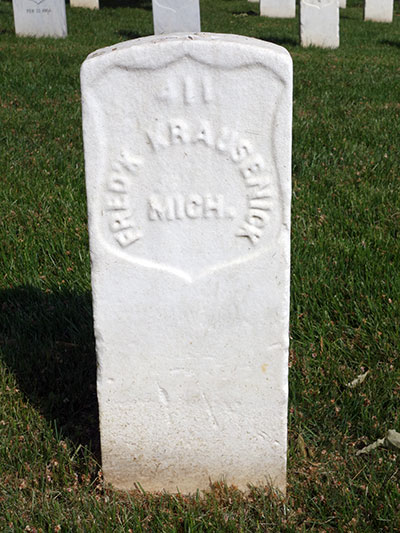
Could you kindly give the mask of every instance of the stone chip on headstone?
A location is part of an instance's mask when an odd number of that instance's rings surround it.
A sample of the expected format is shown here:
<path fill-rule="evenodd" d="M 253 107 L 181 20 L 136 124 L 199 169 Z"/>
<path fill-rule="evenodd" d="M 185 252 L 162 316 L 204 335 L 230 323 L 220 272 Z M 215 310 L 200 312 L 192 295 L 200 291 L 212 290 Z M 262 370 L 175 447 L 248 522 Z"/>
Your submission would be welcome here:
<path fill-rule="evenodd" d="M 294 18 L 296 15 L 296 0 L 260 0 L 260 15 L 263 16 L 281 18 Z"/>
<path fill-rule="evenodd" d="M 250 484 L 270 483 L 285 492 L 287 434 L 290 216 L 291 167 L 292 61 L 285 48 L 242 36 L 207 34 L 179 34 L 123 42 L 91 54 L 82 66 L 81 81 L 95 332 L 98 363 L 98 389 L 103 469 L 106 481 L 121 489 L 133 489 L 138 482 L 145 489 L 189 492 L 208 488 L 210 481 L 224 481 L 244 489 Z"/>
<path fill-rule="evenodd" d="M 65 4 L 65 0 L 12 0 L 13 4 L 13 10 L 16 35 L 42 37 L 42 36 L 57 37 L 67 37 L 67 28 Z"/>
<path fill-rule="evenodd" d="M 338 0 L 300 0 L 300 35 L 301 45 L 305 47 L 312 46 L 327 48 L 337 48 L 339 45 L 339 9 Z"/>
<path fill-rule="evenodd" d="M 172 33 L 177 32 L 200 32 L 200 11 L 199 0 L 152 0 L 154 31 L 155 35 Z"/>
<path fill-rule="evenodd" d="M 70 0 L 70 6 L 73 7 L 77 7 L 93 9 L 99 9 L 99 0 Z"/>
<path fill-rule="evenodd" d="M 366 21 L 385 22 L 389 23 L 393 21 L 393 0 L 365 0 L 364 11 L 364 20 Z"/>

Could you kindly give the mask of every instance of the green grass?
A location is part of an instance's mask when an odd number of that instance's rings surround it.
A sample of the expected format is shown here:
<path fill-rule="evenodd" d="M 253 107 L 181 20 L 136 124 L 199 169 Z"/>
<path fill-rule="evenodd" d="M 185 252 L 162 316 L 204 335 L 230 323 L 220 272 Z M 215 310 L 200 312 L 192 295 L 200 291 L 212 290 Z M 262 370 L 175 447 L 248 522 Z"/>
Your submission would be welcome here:
<path fill-rule="evenodd" d="M 400 114 L 399 91 L 400 5 L 396 4 L 393 24 L 363 23 L 361 2 L 348 0 L 349 8 L 341 12 L 341 47 L 335 51 L 299 48 L 298 21 L 259 18 L 257 5 L 243 0 L 201 0 L 203 31 L 244 34 L 287 46 L 294 60 L 293 197 L 288 496 L 283 501 L 266 488 L 254 488 L 246 496 L 232 487 L 214 486 L 209 493 L 190 496 L 177 495 L 121 494 L 103 486 L 99 465 L 98 424 L 95 383 L 95 354 L 91 318 L 90 283 L 80 110 L 79 67 L 89 52 L 105 45 L 153 33 L 150 1 L 105 0 L 99 13 L 67 8 L 69 36 L 66 40 L 15 38 L 10 1 L 0 0 L 0 313 L 0 531 L 143 531 L 190 532 L 213 531 L 350 531 L 371 532 L 400 531 L 400 455 L 382 448 L 367 456 L 356 457 L 356 450 L 384 435 L 388 428 L 400 429 L 400 372 L 399 349 L 400 309 L 400 175 L 398 150 Z M 371 371 L 363 384 L 353 390 L 344 385 L 366 370 Z M 306 450 L 298 443 L 304 438 Z"/>

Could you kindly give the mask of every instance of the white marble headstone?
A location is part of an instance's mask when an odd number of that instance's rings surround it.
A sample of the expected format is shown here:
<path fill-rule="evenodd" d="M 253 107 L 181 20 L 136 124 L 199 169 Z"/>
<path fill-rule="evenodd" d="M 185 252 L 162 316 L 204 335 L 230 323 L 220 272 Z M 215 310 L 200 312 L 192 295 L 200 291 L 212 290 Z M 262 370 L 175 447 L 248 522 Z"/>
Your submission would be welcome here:
<path fill-rule="evenodd" d="M 177 32 L 200 32 L 200 11 L 199 0 L 152 0 L 154 31 L 155 35 L 172 33 Z"/>
<path fill-rule="evenodd" d="M 99 9 L 99 0 L 70 0 L 70 6 L 73 7 L 77 7 L 93 9 Z"/>
<path fill-rule="evenodd" d="M 294 18 L 296 15 L 296 0 L 260 0 L 260 15 L 263 16 L 281 18 Z"/>
<path fill-rule="evenodd" d="M 67 37 L 67 28 L 65 4 L 65 0 L 13 0 L 13 9 L 16 35 L 42 37 L 42 36 L 59 37 Z"/>
<path fill-rule="evenodd" d="M 84 63 L 81 74 L 85 155 L 96 346 L 98 361 L 98 391 L 104 478 L 119 489 L 132 489 L 138 481 L 145 489 L 190 492 L 208 487 L 210 479 L 240 486 L 269 482 L 285 491 L 288 380 L 289 268 L 291 167 L 292 61 L 285 48 L 242 36 L 209 34 L 180 34 L 132 40 L 92 53 Z"/>
<path fill-rule="evenodd" d="M 365 0 L 364 13 L 364 20 L 366 21 L 385 22 L 389 23 L 393 21 L 393 0 Z"/>
<path fill-rule="evenodd" d="M 301 45 L 305 47 L 312 46 L 327 48 L 337 48 L 339 45 L 339 9 L 338 0 L 300 0 L 300 35 Z"/>
<path fill-rule="evenodd" d="M 346 2 L 347 4 L 346 0 L 339 0 L 339 7 L 342 8 L 346 8 Z"/>

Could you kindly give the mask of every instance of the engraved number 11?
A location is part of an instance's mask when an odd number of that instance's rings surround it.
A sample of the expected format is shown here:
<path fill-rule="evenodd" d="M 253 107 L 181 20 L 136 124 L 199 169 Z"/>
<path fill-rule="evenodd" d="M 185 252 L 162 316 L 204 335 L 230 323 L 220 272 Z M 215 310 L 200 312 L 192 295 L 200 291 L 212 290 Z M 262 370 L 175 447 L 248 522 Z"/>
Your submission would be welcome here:
<path fill-rule="evenodd" d="M 209 78 L 199 78 L 195 79 L 191 76 L 187 76 L 183 79 L 169 78 L 158 94 L 158 98 L 163 101 L 170 103 L 178 100 L 182 101 L 185 105 L 191 105 L 197 103 L 210 103 L 213 99 L 213 93 L 210 80 Z"/>

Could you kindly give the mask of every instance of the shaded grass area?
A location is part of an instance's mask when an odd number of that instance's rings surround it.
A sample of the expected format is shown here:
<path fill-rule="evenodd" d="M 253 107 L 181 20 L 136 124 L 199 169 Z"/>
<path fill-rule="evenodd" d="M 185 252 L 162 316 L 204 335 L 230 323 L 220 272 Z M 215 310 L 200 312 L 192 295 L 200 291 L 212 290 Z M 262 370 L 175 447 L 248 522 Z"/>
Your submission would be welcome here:
<path fill-rule="evenodd" d="M 67 8 L 69 36 L 66 40 L 15 38 L 10 2 L 0 1 L 0 210 L 0 310 L 0 530 L 5 531 L 131 531 L 394 531 L 400 529 L 399 460 L 397 453 L 381 449 L 366 457 L 356 457 L 356 450 L 384 435 L 388 428 L 400 429 L 399 298 L 400 294 L 399 197 L 399 81 L 400 11 L 397 3 L 393 24 L 363 23 L 361 2 L 348 0 L 349 8 L 341 12 L 341 48 L 335 51 L 299 48 L 298 21 L 259 18 L 257 4 L 236 0 L 201 1 L 203 31 L 249 35 L 286 46 L 294 59 L 293 200 L 288 495 L 283 500 L 267 488 L 254 488 L 247 496 L 232 488 L 214 484 L 207 495 L 121 494 L 104 487 L 99 468 L 98 418 L 95 391 L 95 357 L 91 313 L 90 280 L 80 112 L 79 67 L 87 54 L 99 47 L 153 33 L 150 3 L 103 0 L 103 9 L 97 12 Z M 345 385 L 366 370 L 371 371 L 363 384 L 352 390 Z"/>

